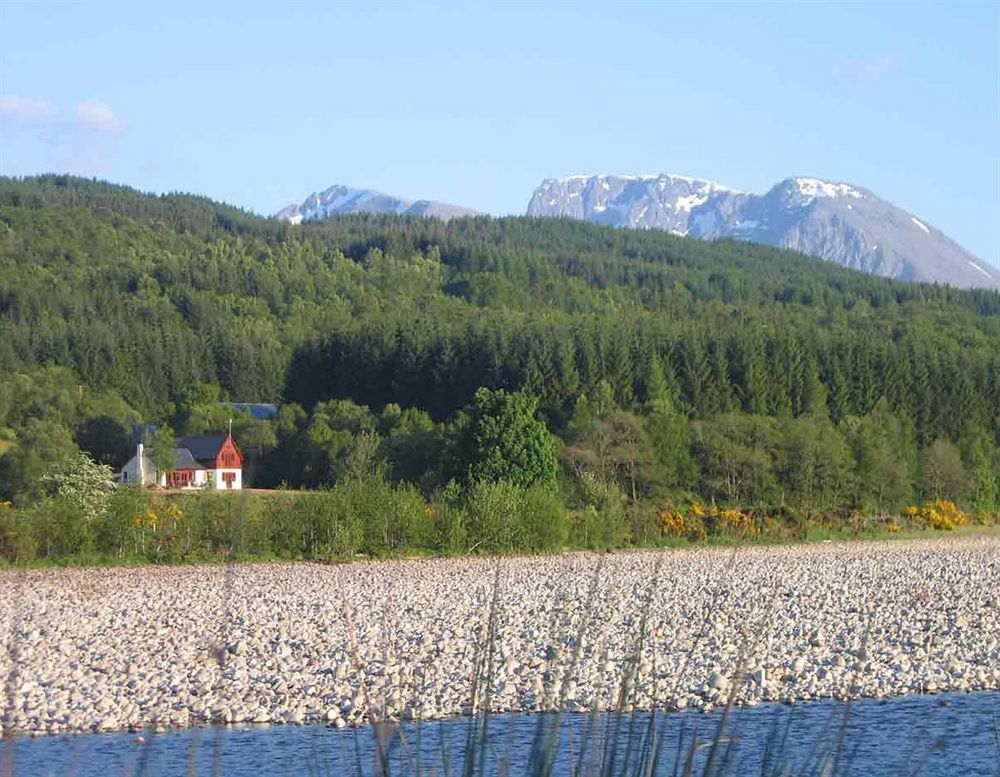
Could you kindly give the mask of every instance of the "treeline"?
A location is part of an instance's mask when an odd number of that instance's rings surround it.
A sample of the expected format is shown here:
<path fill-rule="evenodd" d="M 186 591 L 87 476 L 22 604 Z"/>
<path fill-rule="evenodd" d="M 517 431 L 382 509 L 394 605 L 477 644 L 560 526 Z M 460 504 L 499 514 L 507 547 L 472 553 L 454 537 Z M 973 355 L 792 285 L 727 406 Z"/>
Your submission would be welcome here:
<path fill-rule="evenodd" d="M 80 450 L 115 468 L 133 451 L 133 423 L 154 422 L 184 434 L 219 431 L 233 415 L 237 439 L 248 454 L 249 479 L 257 485 L 320 488 L 376 476 L 396 488 L 413 487 L 434 505 L 449 488 L 467 493 L 470 450 L 466 436 L 478 389 L 502 390 L 529 398 L 552 439 L 555 473 L 549 485 L 570 511 L 596 508 L 586 489 L 607 488 L 655 524 L 665 505 L 727 505 L 762 512 L 892 514 L 930 499 L 955 499 L 972 511 L 997 512 L 1000 459 L 1000 294 L 865 277 L 791 252 L 743 243 L 713 243 L 563 220 L 474 218 L 447 222 L 362 215 L 292 226 L 187 195 L 152 196 L 98 182 L 53 176 L 22 180 L 0 179 L 0 370 L 0 497 L 27 506 L 47 497 L 39 479 L 61 460 Z M 280 415 L 270 423 L 235 414 L 220 402 L 275 401 Z M 508 473 L 489 469 L 488 482 L 506 482 Z"/>
<path fill-rule="evenodd" d="M 917 442 L 922 446 L 940 437 L 962 438 L 967 429 L 983 429 L 995 436 L 1000 429 L 1000 360 L 995 343 L 985 339 L 981 348 L 912 331 L 893 339 L 863 329 L 832 336 L 818 327 L 782 327 L 752 322 L 737 314 L 727 325 L 663 319 L 648 314 L 565 318 L 553 315 L 525 320 L 500 312 L 463 317 L 456 315 L 434 322 L 386 316 L 379 320 L 351 322 L 323 340 L 300 349 L 291 363 L 286 397 L 309 407 L 329 396 L 361 398 L 371 404 L 414 404 L 443 419 L 459 409 L 478 387 L 522 387 L 540 397 L 542 410 L 559 428 L 579 396 L 590 393 L 604 380 L 613 386 L 616 403 L 627 408 L 650 400 L 649 375 L 657 364 L 672 396 L 684 413 L 697 419 L 728 412 L 793 418 L 823 410 L 836 422 L 871 412 L 884 399 L 893 412 L 912 422 Z"/>

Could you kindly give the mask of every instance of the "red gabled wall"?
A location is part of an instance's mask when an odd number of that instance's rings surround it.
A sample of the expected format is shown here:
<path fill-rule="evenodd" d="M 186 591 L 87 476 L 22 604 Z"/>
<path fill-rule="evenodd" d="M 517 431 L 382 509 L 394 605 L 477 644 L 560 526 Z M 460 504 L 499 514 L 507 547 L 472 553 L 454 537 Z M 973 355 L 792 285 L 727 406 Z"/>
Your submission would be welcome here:
<path fill-rule="evenodd" d="M 241 469 L 243 464 L 243 458 L 242 454 L 231 436 L 226 438 L 217 455 L 214 465 L 215 469 Z M 232 457 L 232 460 L 227 462 L 228 457 Z"/>

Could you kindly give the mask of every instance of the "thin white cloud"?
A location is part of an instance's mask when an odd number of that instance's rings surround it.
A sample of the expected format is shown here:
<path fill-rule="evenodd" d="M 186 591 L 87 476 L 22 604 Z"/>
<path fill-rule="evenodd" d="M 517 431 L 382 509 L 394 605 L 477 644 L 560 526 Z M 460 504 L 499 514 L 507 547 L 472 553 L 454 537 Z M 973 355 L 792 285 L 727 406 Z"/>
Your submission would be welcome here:
<path fill-rule="evenodd" d="M 75 118 L 81 125 L 99 132 L 116 133 L 124 130 L 124 123 L 106 103 L 99 101 L 86 101 L 78 104 L 75 109 Z"/>
<path fill-rule="evenodd" d="M 58 111 L 55 105 L 47 100 L 11 95 L 7 96 L 0 96 L 0 119 L 5 121 L 34 124 L 51 122 L 56 118 Z"/>
<path fill-rule="evenodd" d="M 105 175 L 126 124 L 107 103 L 95 100 L 81 101 L 70 107 L 61 106 L 45 99 L 8 95 L 0 97 L 0 141 L 8 151 L 0 157 L 0 172 L 22 174 L 44 170 L 90 175 Z"/>
<path fill-rule="evenodd" d="M 888 53 L 866 58 L 848 59 L 841 61 L 837 68 L 838 72 L 858 79 L 873 80 L 881 78 L 895 70 L 899 67 L 901 60 L 896 54 Z"/>
<path fill-rule="evenodd" d="M 70 110 L 62 110 L 50 100 L 12 95 L 0 96 L 0 117 L 5 129 L 13 129 L 17 126 L 61 132 L 83 129 L 99 133 L 115 134 L 121 132 L 125 127 L 125 123 L 108 104 L 101 101 L 93 100 L 79 102 Z"/>

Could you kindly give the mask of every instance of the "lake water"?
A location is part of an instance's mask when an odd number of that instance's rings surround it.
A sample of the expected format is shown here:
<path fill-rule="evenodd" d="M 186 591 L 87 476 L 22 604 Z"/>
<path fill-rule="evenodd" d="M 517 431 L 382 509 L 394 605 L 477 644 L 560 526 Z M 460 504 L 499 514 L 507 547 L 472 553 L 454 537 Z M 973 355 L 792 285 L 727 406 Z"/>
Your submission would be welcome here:
<path fill-rule="evenodd" d="M 933 777 L 1000 777 L 1000 692 L 983 692 L 856 702 L 848 707 L 832 702 L 817 702 L 791 707 L 776 705 L 734 710 L 723 731 L 728 744 L 720 747 L 715 757 L 728 759 L 723 775 L 775 774 L 775 766 L 788 765 L 777 773 L 820 774 L 821 754 L 840 750 L 837 775 L 929 775 Z M 132 733 L 0 740 L 0 775 L 99 777 L 123 775 L 377 775 L 373 729 L 335 730 L 320 726 L 260 726 L 186 730 L 146 736 L 142 745 Z M 556 775 L 566 775 L 582 760 L 591 761 L 603 738 L 619 742 L 616 774 L 626 770 L 625 756 L 632 759 L 651 738 L 645 734 L 655 728 L 659 752 L 656 774 L 673 775 L 679 749 L 686 758 L 693 737 L 698 745 L 710 742 L 720 722 L 721 711 L 711 713 L 637 714 L 619 717 L 502 715 L 491 718 L 487 732 L 487 774 L 525 774 L 536 734 L 544 727 L 558 738 Z M 451 765 L 451 774 L 459 774 L 471 722 L 466 718 L 433 723 L 405 724 L 390 735 L 391 774 L 413 774 L 419 757 L 423 775 L 446 775 L 445 762 Z M 694 774 L 701 774 L 712 750 L 710 744 L 696 748 Z M 617 725 L 618 737 L 606 735 Z"/>

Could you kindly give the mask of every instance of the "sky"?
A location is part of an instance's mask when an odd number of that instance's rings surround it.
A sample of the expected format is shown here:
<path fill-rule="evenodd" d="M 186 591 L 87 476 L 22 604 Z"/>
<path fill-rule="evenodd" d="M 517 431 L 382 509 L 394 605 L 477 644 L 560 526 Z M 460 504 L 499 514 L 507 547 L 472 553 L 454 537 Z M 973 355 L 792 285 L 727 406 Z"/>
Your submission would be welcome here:
<path fill-rule="evenodd" d="M 1000 3 L 589 3 L 349 4 L 251 1 L 70 3 L 0 0 L 0 174 L 19 176 L 52 171 L 93 176 L 150 191 L 192 191 L 267 215 L 335 183 L 371 188 L 413 199 L 436 199 L 496 214 L 522 213 L 541 179 L 587 173 L 682 173 L 760 192 L 790 175 L 813 176 L 858 184 L 917 215 L 994 265 L 1000 265 Z"/>

